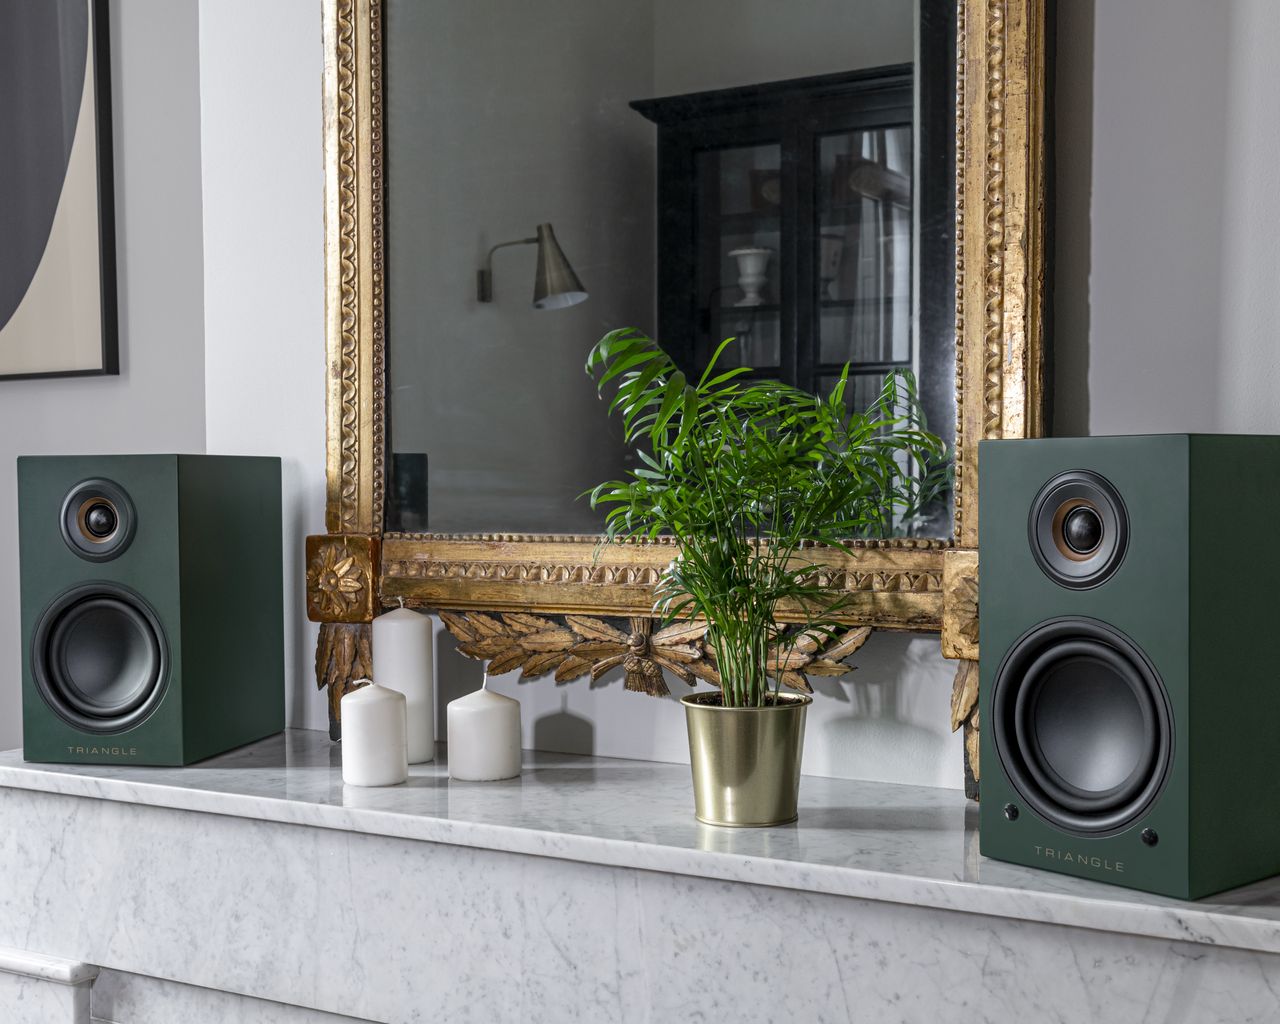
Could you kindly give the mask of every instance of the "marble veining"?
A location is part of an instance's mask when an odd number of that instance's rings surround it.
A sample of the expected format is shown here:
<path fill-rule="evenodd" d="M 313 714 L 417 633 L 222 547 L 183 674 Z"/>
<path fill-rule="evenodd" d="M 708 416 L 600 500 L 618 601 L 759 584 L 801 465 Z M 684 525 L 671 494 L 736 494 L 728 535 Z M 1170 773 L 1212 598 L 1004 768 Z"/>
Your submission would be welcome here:
<path fill-rule="evenodd" d="M 583 1024 L 692 1020 L 771 1024 L 777 1021 L 996 1024 L 1027 1020 L 1118 1024 L 1140 1019 L 1237 1024 L 1280 1020 L 1280 957 L 1269 953 L 828 894 L 320 827 L 0 786 L 0 945 L 57 953 L 103 967 L 95 1014 L 127 1024 L 180 1020 L 329 1020 L 323 1013 L 379 1022 Z M 52 1024 L 59 1018 L 13 1016 L 31 1002 L 26 991 L 9 1000 L 0 991 L 0 1019 Z"/>
<path fill-rule="evenodd" d="M 0 1011 L 5 1024 L 82 1024 L 89 1019 L 90 987 L 88 982 L 68 984 L 37 977 L 0 971 Z"/>
<path fill-rule="evenodd" d="M 1266 952 L 1280 952 L 1280 880 L 1270 880 L 1204 901 L 1189 903 L 986 860 L 978 854 L 976 809 L 958 791 L 805 777 L 799 824 L 767 830 L 733 830 L 701 825 L 693 819 L 688 766 L 544 753 L 526 753 L 524 776 L 502 783 L 451 783 L 443 749 L 434 764 L 414 766 L 407 784 L 387 789 L 358 789 L 342 785 L 339 750 L 323 733 L 295 730 L 186 769 L 25 765 L 18 750 L 0 754 L 0 786 L 481 849 L 826 894 Z"/>
<path fill-rule="evenodd" d="M 360 1019 L 294 1006 L 117 971 L 104 971 L 93 984 L 90 1000 L 90 1020 L 96 1024 L 173 1024 L 177 1022 L 197 1022 L 203 1024 L 361 1024 Z"/>

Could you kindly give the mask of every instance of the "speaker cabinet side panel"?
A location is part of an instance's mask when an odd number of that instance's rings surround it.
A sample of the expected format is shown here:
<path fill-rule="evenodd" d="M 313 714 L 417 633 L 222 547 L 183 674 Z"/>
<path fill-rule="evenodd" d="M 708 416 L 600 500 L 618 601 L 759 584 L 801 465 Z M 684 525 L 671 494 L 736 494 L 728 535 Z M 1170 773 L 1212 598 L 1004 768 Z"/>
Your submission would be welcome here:
<path fill-rule="evenodd" d="M 43 456 L 18 459 L 24 755 L 28 761 L 64 763 L 121 763 L 169 765 L 182 764 L 181 597 L 178 582 L 176 457 L 150 454 L 146 456 Z M 168 652 L 164 696 L 144 720 L 122 731 L 95 733 L 76 728 L 58 715 L 40 694 L 33 673 L 32 642 L 43 614 L 61 597 L 78 587 L 97 584 L 126 588 L 142 598 L 154 612 Z M 135 533 L 127 549 L 108 561 L 89 561 L 76 555 L 63 538 L 60 525 L 63 500 L 79 482 L 97 478 L 110 479 L 127 493 L 137 516 Z"/>
<path fill-rule="evenodd" d="M 980 710 L 982 749 L 981 850 L 987 856 L 1170 895 L 1185 895 L 1188 881 L 1187 770 L 1179 724 L 1187 720 L 1188 616 L 1188 568 L 1185 556 L 1189 532 L 1187 500 L 1188 453 L 1186 436 L 986 441 L 980 447 L 980 484 L 982 491 L 980 606 Z M 1173 747 L 1162 789 L 1143 814 L 1114 835 L 1075 834 L 1054 826 L 1026 806 L 1002 766 L 994 737 L 993 686 L 1003 657 L 1026 632 L 1053 619 L 1089 618 L 1122 632 L 1148 659 L 1165 687 L 1173 729 Z M 1124 501 L 1130 529 L 1124 561 L 1107 580 L 1090 589 L 1071 589 L 1052 580 L 1033 558 L 1028 521 L 1038 493 L 1051 478 L 1075 470 L 1089 470 L 1109 480 Z M 1141 842 L 1143 828 L 1154 828 L 1160 837 L 1156 848 Z M 1003 811 L 1010 803 L 1018 809 L 1012 821 Z"/>
<path fill-rule="evenodd" d="M 1277 668 L 1277 586 L 1280 581 L 1280 548 L 1270 537 L 1280 506 L 1280 439 L 1272 437 L 1196 436 L 1192 438 L 1193 465 L 1191 562 L 1192 610 L 1191 653 L 1193 727 L 1191 813 L 1194 894 L 1207 895 L 1280 872 L 1280 743 L 1280 672 Z M 1224 554 L 1229 550 L 1233 556 L 1228 571 Z M 1229 548 L 1222 542 L 1227 536 L 1236 540 Z"/>
<path fill-rule="evenodd" d="M 179 461 L 184 645 L 188 653 L 185 668 L 184 746 L 187 763 L 278 733 L 284 728 L 284 689 L 283 580 L 280 461 L 274 458 L 215 456 L 183 456 Z"/>

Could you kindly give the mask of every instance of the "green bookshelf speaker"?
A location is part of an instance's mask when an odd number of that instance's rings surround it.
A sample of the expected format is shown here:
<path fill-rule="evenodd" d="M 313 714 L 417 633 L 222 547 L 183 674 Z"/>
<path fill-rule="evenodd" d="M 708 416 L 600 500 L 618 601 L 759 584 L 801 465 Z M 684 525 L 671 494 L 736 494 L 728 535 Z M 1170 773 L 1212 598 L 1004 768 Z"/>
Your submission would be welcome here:
<path fill-rule="evenodd" d="M 276 458 L 171 455 L 22 457 L 18 461 L 24 756 L 27 761 L 104 764 L 185 765 L 281 731 L 284 727 L 283 606 L 280 464 Z"/>
<path fill-rule="evenodd" d="M 1280 686 L 1275 647 L 1280 550 L 1269 538 L 1280 504 L 1280 437 L 1161 435 L 984 442 L 980 445 L 980 595 L 981 851 L 983 855 L 1181 898 L 1197 898 L 1280 873 L 1280 760 L 1277 756 Z"/>

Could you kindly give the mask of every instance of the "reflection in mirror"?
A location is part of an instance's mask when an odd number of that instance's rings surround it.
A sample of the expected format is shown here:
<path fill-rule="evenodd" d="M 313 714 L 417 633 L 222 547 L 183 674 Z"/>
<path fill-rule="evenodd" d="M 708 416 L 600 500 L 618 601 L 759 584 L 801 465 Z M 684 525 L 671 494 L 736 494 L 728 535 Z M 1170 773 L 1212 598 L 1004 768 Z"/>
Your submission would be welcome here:
<path fill-rule="evenodd" d="M 442 532 L 596 533 L 603 519 L 580 495 L 631 468 L 617 424 L 582 368 L 590 348 L 606 331 L 630 325 L 654 336 L 686 372 L 700 372 L 720 339 L 737 337 L 723 359 L 823 395 L 850 363 L 849 402 L 862 408 L 877 397 L 887 373 L 914 372 L 928 429 L 954 442 L 954 2 L 885 0 L 629 0 L 457 3 L 446 0 L 389 0 L 385 15 L 386 230 L 390 469 L 387 529 Z M 948 537 L 951 516 L 944 502 L 916 533 Z"/>

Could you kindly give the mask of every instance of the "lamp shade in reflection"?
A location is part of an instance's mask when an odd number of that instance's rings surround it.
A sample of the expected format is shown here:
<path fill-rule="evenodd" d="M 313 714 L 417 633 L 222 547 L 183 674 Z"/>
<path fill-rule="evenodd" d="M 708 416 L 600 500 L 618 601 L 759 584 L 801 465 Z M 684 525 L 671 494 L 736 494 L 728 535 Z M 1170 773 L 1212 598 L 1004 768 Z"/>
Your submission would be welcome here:
<path fill-rule="evenodd" d="M 540 310 L 562 309 L 583 302 L 589 296 L 558 243 L 551 224 L 544 223 L 537 226 L 537 261 L 533 302 L 534 308 Z"/>

